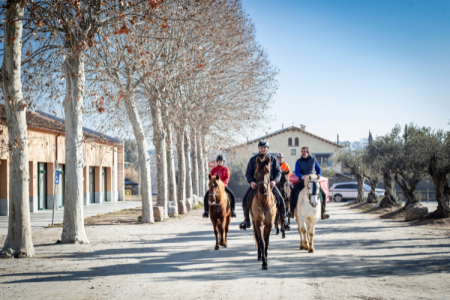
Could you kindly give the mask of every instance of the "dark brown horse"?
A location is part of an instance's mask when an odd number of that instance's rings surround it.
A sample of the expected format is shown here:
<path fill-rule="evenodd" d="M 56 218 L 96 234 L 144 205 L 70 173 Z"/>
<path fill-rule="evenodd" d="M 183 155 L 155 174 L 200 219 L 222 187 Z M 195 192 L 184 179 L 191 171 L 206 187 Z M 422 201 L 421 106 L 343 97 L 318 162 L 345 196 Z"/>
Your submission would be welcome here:
<path fill-rule="evenodd" d="M 209 175 L 209 210 L 210 218 L 212 222 L 214 229 L 216 240 L 215 250 L 219 250 L 219 246 L 227 247 L 227 237 L 231 220 L 231 211 L 229 203 L 230 203 L 228 194 L 225 191 L 225 187 L 218 174 L 214 176 Z"/>
<path fill-rule="evenodd" d="M 291 192 L 291 188 L 290 188 L 288 172 L 282 172 L 281 178 L 277 186 L 281 194 L 281 195 L 285 201 L 286 209 L 287 213 L 290 209 L 290 202 L 289 200 Z M 281 211 L 278 211 L 275 220 L 275 224 L 276 234 L 278 235 L 280 231 L 280 229 L 278 225 L 280 225 L 282 234 L 282 238 L 285 238 L 285 231 L 283 228 L 281 221 L 280 215 Z M 288 223 L 290 224 L 290 216 L 288 219 Z"/>
<path fill-rule="evenodd" d="M 270 164 L 271 162 L 269 156 L 262 160 L 257 156 L 257 167 L 255 173 L 255 178 L 257 181 L 257 187 L 251 203 L 251 213 L 253 224 L 255 241 L 258 248 L 258 261 L 262 261 L 262 270 L 268 270 L 268 249 L 270 233 L 272 228 L 277 211 L 275 199 L 275 195 L 272 193 L 270 183 Z"/>

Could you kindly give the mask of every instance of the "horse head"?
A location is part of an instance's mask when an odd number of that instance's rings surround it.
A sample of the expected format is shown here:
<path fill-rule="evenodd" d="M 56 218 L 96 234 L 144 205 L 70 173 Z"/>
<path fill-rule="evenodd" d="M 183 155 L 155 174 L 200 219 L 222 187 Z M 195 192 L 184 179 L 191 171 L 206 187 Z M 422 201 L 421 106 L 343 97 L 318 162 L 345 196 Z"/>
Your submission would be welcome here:
<path fill-rule="evenodd" d="M 316 207 L 319 202 L 320 204 L 319 192 L 320 194 L 320 174 L 319 176 L 315 175 L 310 175 L 306 177 L 305 182 L 305 186 L 307 190 L 307 194 L 309 199 L 309 203 L 310 203 L 312 207 Z"/>
<path fill-rule="evenodd" d="M 270 157 L 266 156 L 265 158 L 261 160 L 262 159 L 258 156 L 256 160 L 257 166 L 255 173 L 255 177 L 257 181 L 257 188 L 258 194 L 262 195 L 267 196 L 271 194 L 270 183 L 270 164 L 271 162 Z"/>
<path fill-rule="evenodd" d="M 212 203 L 220 204 L 223 193 L 225 189 L 224 185 L 217 173 L 215 176 L 211 176 L 211 174 L 209 174 L 209 202 Z"/>
<path fill-rule="evenodd" d="M 286 198 L 290 193 L 290 189 L 288 172 L 282 171 L 281 178 L 277 185 L 277 186 L 281 193 L 284 198 Z"/>

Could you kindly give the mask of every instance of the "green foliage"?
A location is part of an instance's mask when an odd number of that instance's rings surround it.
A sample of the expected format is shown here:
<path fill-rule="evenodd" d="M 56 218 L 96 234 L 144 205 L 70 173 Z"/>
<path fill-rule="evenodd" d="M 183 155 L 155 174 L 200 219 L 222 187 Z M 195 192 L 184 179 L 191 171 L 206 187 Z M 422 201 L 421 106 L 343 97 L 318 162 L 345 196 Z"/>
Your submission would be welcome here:
<path fill-rule="evenodd" d="M 247 162 L 245 159 L 241 159 L 229 165 L 229 168 L 231 173 L 229 181 L 229 184 L 233 185 L 238 185 L 247 184 L 247 180 L 245 176 L 246 171 L 247 167 Z"/>
<path fill-rule="evenodd" d="M 125 162 L 134 163 L 138 163 L 137 148 L 137 146 L 135 140 L 129 139 L 125 139 L 124 142 L 124 158 Z"/>
<path fill-rule="evenodd" d="M 333 178 L 336 174 L 336 171 L 332 169 L 327 167 L 326 163 L 324 163 L 320 165 L 322 176 L 329 178 Z"/>

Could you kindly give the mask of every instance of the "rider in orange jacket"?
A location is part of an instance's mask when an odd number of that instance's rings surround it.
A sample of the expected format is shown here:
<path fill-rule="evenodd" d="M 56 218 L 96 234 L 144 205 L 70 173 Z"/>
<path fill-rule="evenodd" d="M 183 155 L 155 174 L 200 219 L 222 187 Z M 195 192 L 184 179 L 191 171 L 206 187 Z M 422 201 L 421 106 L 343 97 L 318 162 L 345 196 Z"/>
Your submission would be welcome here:
<path fill-rule="evenodd" d="M 290 177 L 291 173 L 291 171 L 289 165 L 284 161 L 283 157 L 284 157 L 282 153 L 278 153 L 277 155 L 277 159 L 280 165 L 280 168 L 282 172 L 284 172 L 288 173 L 288 177 Z M 289 182 L 291 189 L 291 191 L 294 187 L 290 181 Z"/>
<path fill-rule="evenodd" d="M 231 217 L 236 217 L 236 215 L 234 211 L 235 209 L 235 196 L 231 189 L 227 186 L 229 181 L 230 173 L 229 169 L 226 167 L 224 165 L 225 160 L 222 155 L 217 156 L 216 162 L 219 164 L 210 171 L 211 176 L 218 174 L 222 182 L 224 183 L 225 187 L 225 191 L 229 194 L 231 199 L 230 198 Z M 208 219 L 209 215 L 209 207 L 208 203 L 209 191 L 207 191 L 204 197 L 204 212 L 203 217 Z"/>

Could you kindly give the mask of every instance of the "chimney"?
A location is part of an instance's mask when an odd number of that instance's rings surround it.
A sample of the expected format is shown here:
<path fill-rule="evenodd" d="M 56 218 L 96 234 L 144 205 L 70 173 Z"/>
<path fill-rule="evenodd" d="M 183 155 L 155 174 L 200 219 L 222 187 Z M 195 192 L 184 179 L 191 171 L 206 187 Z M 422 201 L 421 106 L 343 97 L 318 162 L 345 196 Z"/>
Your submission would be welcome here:
<path fill-rule="evenodd" d="M 305 130 L 306 126 L 302 124 L 300 124 L 300 128 L 301 130 Z"/>
<path fill-rule="evenodd" d="M 282 122 L 282 129 L 284 129 L 284 124 Z"/>
<path fill-rule="evenodd" d="M 337 143 L 339 146 L 339 134 L 337 134 Z"/>

